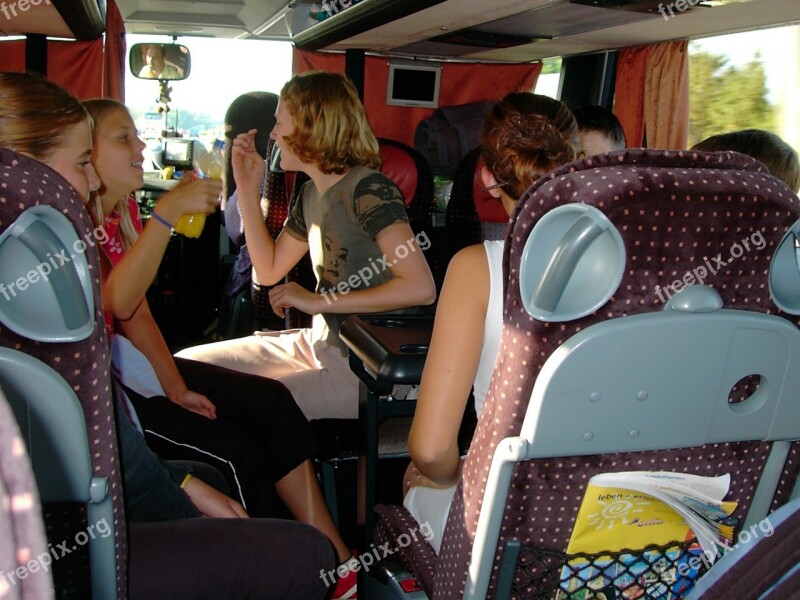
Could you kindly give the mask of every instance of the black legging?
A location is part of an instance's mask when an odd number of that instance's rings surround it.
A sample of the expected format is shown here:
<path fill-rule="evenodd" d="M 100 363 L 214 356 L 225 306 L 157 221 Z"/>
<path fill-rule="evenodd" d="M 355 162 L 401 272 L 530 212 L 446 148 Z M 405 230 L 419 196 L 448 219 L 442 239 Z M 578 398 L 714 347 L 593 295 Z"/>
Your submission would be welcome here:
<path fill-rule="evenodd" d="M 312 527 L 298 522 L 267 519 L 212 519 L 199 518 L 165 522 L 129 524 L 129 560 L 128 575 L 130 600 L 207 600 L 211 599 L 262 600 L 322 600 L 329 591 L 320 575 L 320 571 L 332 569 L 335 563 L 332 547 L 325 536 Z"/>
<path fill-rule="evenodd" d="M 217 407 L 217 420 L 212 420 L 189 411 L 162 397 L 143 398 L 134 393 L 129 395 L 144 429 L 148 446 L 163 459 L 201 461 L 212 465 L 222 472 L 229 484 L 233 497 L 241 500 L 252 517 L 284 516 L 285 511 L 276 494 L 274 484 L 312 455 L 312 435 L 307 421 L 284 385 L 277 381 L 238 372 L 206 363 L 178 358 L 174 359 L 189 389 L 207 396 Z"/>

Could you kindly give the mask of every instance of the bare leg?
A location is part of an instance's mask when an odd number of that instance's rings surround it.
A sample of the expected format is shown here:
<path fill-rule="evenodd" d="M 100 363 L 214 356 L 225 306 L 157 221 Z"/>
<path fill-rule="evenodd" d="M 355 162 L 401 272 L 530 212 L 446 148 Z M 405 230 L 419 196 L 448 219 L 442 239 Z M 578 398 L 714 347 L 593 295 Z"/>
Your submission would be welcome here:
<path fill-rule="evenodd" d="M 352 553 L 341 536 L 333 521 L 321 491 L 315 471 L 310 460 L 306 460 L 275 484 L 278 494 L 294 516 L 299 521 L 311 525 L 326 535 L 334 547 L 339 563 L 348 559 Z"/>

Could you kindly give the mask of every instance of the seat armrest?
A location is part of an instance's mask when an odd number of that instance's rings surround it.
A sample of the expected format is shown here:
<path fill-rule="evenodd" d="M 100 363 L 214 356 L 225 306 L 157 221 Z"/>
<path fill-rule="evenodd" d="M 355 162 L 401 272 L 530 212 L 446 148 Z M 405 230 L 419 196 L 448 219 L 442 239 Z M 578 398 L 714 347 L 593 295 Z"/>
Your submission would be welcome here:
<path fill-rule="evenodd" d="M 416 384 L 420 381 L 430 341 L 433 324 L 433 315 L 368 314 L 370 315 L 353 315 L 347 318 L 341 328 L 340 337 L 351 351 L 351 366 L 365 383 L 381 384 Z M 371 382 L 364 379 L 368 372 Z M 359 360 L 354 362 L 353 356 Z"/>

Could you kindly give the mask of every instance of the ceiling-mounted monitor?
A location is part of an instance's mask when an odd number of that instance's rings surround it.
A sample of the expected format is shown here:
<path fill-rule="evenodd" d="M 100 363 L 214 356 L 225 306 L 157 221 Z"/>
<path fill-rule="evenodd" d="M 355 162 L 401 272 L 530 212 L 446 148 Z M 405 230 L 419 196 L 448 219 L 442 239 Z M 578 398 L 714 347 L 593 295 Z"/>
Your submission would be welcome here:
<path fill-rule="evenodd" d="M 437 63 L 413 64 L 398 62 L 390 62 L 389 67 L 386 105 L 438 108 L 438 104 L 442 65 Z"/>

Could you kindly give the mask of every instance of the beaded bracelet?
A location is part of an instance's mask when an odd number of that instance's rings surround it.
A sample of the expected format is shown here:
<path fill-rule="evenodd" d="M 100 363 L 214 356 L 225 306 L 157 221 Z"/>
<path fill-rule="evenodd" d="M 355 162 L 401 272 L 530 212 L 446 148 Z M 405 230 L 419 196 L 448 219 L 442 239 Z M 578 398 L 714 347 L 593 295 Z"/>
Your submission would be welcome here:
<path fill-rule="evenodd" d="M 157 221 L 172 231 L 173 230 L 173 226 L 166 220 L 156 213 L 155 209 L 151 210 L 150 215 L 152 217 Z"/>

